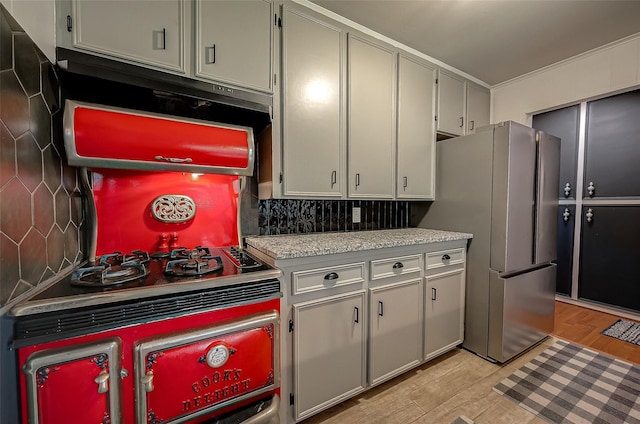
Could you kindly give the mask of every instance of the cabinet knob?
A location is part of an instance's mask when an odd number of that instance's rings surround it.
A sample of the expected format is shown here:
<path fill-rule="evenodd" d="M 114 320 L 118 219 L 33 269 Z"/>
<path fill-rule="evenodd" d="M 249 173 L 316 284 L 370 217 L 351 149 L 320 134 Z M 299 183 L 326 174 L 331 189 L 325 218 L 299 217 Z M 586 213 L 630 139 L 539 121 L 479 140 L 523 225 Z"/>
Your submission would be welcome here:
<path fill-rule="evenodd" d="M 565 208 L 563 214 L 563 219 L 566 223 L 568 221 L 571 214 L 569 209 L 567 208 Z"/>
<path fill-rule="evenodd" d="M 102 371 L 94 380 L 97 385 L 98 383 L 98 393 L 105 393 L 109 391 L 108 385 L 109 375 L 106 371 Z"/>
<path fill-rule="evenodd" d="M 593 197 L 595 193 L 595 186 L 593 182 L 590 182 L 587 188 L 588 195 L 591 197 Z"/>
<path fill-rule="evenodd" d="M 153 381 L 154 375 L 152 371 L 149 371 L 142 377 L 141 382 L 142 383 L 146 393 L 152 392 L 154 389 Z"/>
<path fill-rule="evenodd" d="M 339 276 L 336 272 L 332 272 L 330 273 L 325 275 L 324 278 L 326 280 L 335 280 L 339 278 Z"/>
<path fill-rule="evenodd" d="M 587 208 L 586 218 L 588 223 L 592 222 L 594 214 L 593 215 L 593 211 L 590 207 L 588 210 Z"/>
<path fill-rule="evenodd" d="M 402 262 L 397 262 L 393 264 L 392 268 L 395 269 L 402 269 L 404 266 Z"/>
<path fill-rule="evenodd" d="M 570 183 L 567 182 L 564 188 L 564 193 L 565 197 L 569 197 L 569 196 L 571 192 L 571 187 Z"/>

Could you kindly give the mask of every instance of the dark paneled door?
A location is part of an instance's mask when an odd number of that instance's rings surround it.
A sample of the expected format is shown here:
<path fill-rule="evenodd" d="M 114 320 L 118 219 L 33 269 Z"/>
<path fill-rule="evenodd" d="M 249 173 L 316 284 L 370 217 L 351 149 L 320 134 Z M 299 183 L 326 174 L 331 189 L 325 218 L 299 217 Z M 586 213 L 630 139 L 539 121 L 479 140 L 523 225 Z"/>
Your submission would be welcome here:
<path fill-rule="evenodd" d="M 591 102 L 588 103 L 586 138 L 584 193 L 584 198 L 602 198 L 640 196 L 640 174 L 639 170 L 640 150 L 640 90 L 635 91 Z"/>
<path fill-rule="evenodd" d="M 640 232 L 640 206 L 583 206 L 582 219 L 579 296 L 581 298 L 630 309 L 636 311 L 640 311 L 640 244 L 637 239 Z"/>
<path fill-rule="evenodd" d="M 561 138 L 560 171 L 558 199 L 575 199 L 576 176 L 578 147 L 580 105 L 573 106 L 541 114 L 534 115 L 532 124 L 533 128 Z"/>
<path fill-rule="evenodd" d="M 560 205 L 558 208 L 558 231 L 557 258 L 556 262 L 557 266 L 556 287 L 556 292 L 569 296 L 571 295 L 572 280 L 574 236 L 575 220 L 575 205 Z"/>

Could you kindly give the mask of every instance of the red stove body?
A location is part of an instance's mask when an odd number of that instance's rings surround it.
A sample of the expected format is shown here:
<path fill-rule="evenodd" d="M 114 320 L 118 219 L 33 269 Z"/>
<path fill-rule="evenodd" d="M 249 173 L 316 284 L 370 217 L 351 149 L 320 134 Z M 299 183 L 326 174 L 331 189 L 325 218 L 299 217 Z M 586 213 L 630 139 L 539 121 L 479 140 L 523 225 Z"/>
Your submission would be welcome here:
<path fill-rule="evenodd" d="M 279 370 L 279 345 L 280 273 L 239 249 L 238 202 L 243 180 L 232 171 L 227 174 L 181 172 L 172 161 L 155 169 L 116 169 L 107 166 L 116 166 L 123 160 L 121 156 L 101 162 L 92 156 L 93 172 L 82 169 L 89 202 L 88 217 L 92 228 L 89 246 L 89 261 L 58 282 L 12 309 L 16 321 L 14 345 L 19 354 L 22 423 L 56 424 L 121 423 L 278 422 Z M 87 131 L 65 126 L 65 138 Z M 163 126 L 177 134 L 182 132 L 171 126 L 185 123 L 173 120 Z M 220 156 L 225 143 L 218 142 L 215 152 Z M 166 157 L 161 150 L 151 157 Z M 101 142 L 91 135 L 90 143 Z M 239 150 L 237 137 L 232 148 Z M 134 159 L 145 160 L 141 153 Z M 68 121 L 69 104 L 64 117 Z"/>

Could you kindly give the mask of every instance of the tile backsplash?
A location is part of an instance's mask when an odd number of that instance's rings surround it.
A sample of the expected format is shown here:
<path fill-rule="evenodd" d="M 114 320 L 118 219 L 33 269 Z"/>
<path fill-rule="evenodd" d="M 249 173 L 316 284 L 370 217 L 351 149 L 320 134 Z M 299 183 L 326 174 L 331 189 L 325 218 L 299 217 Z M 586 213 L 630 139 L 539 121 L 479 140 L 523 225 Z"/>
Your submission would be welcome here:
<path fill-rule="evenodd" d="M 61 96 L 59 82 L 53 66 L 4 7 L 0 4 L 0 308 L 17 297 L 57 274 L 63 272 L 82 257 L 82 234 L 84 222 L 81 197 L 76 170 L 64 164 L 63 157 Z"/>
<path fill-rule="evenodd" d="M 258 230 L 260 235 L 288 234 L 299 233 L 353 231 L 404 228 L 409 227 L 410 211 L 409 202 L 403 201 L 333 200 L 277 200 L 259 200 L 258 205 Z M 353 223 L 353 208 L 360 208 L 360 223 Z"/>

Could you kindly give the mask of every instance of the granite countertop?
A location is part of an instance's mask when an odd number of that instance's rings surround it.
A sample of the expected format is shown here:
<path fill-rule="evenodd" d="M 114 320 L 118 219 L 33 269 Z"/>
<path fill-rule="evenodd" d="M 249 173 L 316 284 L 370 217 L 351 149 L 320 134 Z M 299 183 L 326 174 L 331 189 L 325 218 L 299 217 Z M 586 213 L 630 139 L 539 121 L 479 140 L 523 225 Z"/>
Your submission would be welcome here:
<path fill-rule="evenodd" d="M 419 228 L 407 228 L 403 229 L 328 233 L 316 233 L 247 237 L 245 241 L 247 245 L 265 254 L 274 259 L 286 259 L 351 252 L 384 248 L 407 246 L 468 239 L 473 238 L 472 234 Z"/>

